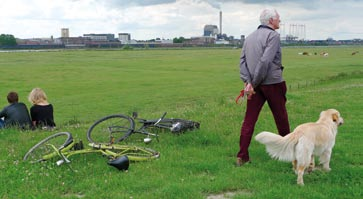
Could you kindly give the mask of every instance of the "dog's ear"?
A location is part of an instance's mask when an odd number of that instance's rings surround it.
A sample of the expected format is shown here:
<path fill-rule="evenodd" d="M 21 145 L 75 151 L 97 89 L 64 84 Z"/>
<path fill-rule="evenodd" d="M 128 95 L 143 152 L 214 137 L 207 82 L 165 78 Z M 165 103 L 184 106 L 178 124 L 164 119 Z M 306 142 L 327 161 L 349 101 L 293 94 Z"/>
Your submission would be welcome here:
<path fill-rule="evenodd" d="M 332 115 L 332 120 L 335 122 L 337 122 L 339 118 L 337 114 L 336 113 Z"/>

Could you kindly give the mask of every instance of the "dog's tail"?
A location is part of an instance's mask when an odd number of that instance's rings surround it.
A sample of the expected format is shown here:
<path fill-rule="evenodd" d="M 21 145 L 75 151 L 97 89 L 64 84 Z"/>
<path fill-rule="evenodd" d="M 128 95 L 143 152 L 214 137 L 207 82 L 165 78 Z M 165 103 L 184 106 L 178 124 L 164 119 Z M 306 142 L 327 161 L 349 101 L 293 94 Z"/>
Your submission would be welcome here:
<path fill-rule="evenodd" d="M 258 141 L 266 146 L 266 150 L 271 157 L 275 159 L 277 159 L 281 161 L 293 161 L 295 158 L 295 148 L 296 142 L 292 139 L 291 138 L 290 134 L 289 134 L 284 137 L 281 136 L 270 132 L 261 132 L 254 138 Z"/>

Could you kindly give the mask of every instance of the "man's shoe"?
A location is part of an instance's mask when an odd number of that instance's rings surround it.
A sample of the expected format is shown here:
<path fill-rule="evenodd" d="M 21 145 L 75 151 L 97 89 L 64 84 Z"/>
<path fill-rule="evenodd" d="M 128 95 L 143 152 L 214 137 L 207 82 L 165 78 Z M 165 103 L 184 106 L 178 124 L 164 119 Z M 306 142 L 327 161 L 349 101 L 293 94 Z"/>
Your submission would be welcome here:
<path fill-rule="evenodd" d="M 236 162 L 236 166 L 239 167 L 247 163 L 251 163 L 250 162 L 248 159 L 247 161 L 242 159 L 243 158 L 237 158 Z"/>

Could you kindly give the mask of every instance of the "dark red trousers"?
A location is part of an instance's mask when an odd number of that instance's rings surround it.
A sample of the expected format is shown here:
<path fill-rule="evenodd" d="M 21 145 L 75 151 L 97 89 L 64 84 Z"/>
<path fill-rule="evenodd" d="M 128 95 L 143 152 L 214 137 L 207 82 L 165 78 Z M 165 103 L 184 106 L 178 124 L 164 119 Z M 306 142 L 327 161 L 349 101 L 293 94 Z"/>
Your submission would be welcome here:
<path fill-rule="evenodd" d="M 290 129 L 286 107 L 286 92 L 287 90 L 285 81 L 280 83 L 269 85 L 261 85 L 255 88 L 255 94 L 253 94 L 251 99 L 247 101 L 247 106 L 243 123 L 242 124 L 240 136 L 240 149 L 237 155 L 237 157 L 241 158 L 245 161 L 249 161 L 250 159 L 248 151 L 248 147 L 249 147 L 257 120 L 261 110 L 265 102 L 267 101 L 274 118 L 278 131 L 281 136 L 284 136 L 290 133 Z"/>

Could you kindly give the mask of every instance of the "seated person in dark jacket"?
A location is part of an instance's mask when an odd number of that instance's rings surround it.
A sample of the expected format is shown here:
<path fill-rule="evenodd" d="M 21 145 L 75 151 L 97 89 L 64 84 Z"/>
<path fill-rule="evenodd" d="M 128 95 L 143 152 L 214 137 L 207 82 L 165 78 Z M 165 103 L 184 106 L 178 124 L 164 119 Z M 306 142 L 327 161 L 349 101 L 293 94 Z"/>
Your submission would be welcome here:
<path fill-rule="evenodd" d="M 28 99 L 33 105 L 30 109 L 30 113 L 33 127 L 52 130 L 56 125 L 54 121 L 53 112 L 53 106 L 47 101 L 47 97 L 44 91 L 40 88 L 34 88 L 30 93 Z"/>
<path fill-rule="evenodd" d="M 7 99 L 9 103 L 9 105 L 5 107 L 4 108 L 0 113 L 0 128 L 9 127 L 19 127 L 23 129 L 31 127 L 31 122 L 28 110 L 25 104 L 21 102 L 18 102 L 18 94 L 15 92 L 11 92 L 7 94 Z"/>

